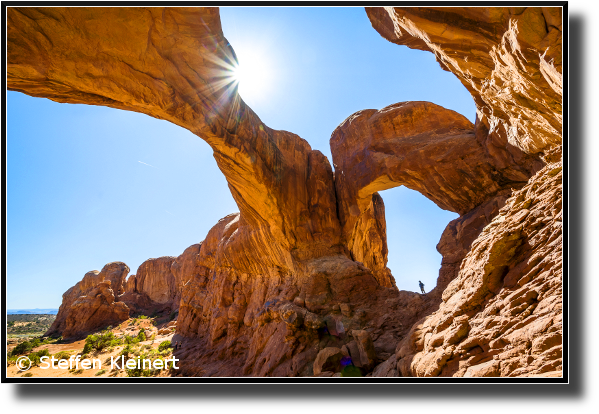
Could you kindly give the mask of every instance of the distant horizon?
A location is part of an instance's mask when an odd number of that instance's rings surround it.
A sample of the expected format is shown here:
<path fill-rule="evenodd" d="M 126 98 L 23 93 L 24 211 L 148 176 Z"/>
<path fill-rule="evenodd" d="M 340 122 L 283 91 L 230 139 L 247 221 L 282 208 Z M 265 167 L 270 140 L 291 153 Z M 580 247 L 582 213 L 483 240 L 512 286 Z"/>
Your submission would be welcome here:
<path fill-rule="evenodd" d="M 41 315 L 50 314 L 55 314 L 58 312 L 58 308 L 25 308 L 21 309 L 7 309 L 7 315 L 14 314 L 43 314 Z M 33 312 L 36 311 L 46 311 L 48 312 L 37 313 Z"/>

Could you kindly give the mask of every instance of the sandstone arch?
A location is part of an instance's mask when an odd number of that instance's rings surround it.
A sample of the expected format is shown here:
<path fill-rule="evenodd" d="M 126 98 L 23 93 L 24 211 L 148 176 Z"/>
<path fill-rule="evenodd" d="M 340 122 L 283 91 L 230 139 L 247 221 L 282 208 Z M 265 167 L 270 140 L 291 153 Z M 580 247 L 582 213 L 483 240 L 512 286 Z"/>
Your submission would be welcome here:
<path fill-rule="evenodd" d="M 488 16 L 475 10 L 367 9 L 374 27 L 389 40 L 434 52 L 443 67 L 456 73 L 474 95 L 479 117 L 474 126 L 453 114 L 425 102 L 360 113 L 338 130 L 359 138 L 381 119 L 392 125 L 408 107 L 425 109 L 440 116 L 437 123 L 416 122 L 423 131 L 400 127 L 411 145 L 381 133 L 381 146 L 350 139 L 337 148 L 342 156 L 335 179 L 327 159 L 296 135 L 266 127 L 226 80 L 226 69 L 235 62 L 234 52 L 222 34 L 217 8 L 7 8 L 7 88 L 60 102 L 93 104 L 140 112 L 184 127 L 208 142 L 241 212 L 217 222 L 203 242 L 179 257 L 181 266 L 169 270 L 182 286 L 178 332 L 186 337 L 185 375 L 310 375 L 319 348 L 343 345 L 336 338 L 319 339 L 318 330 L 342 322 L 375 351 L 390 375 L 447 375 L 487 373 L 507 375 L 561 369 L 561 284 L 561 164 L 556 165 L 561 149 L 561 62 L 556 58 L 561 50 L 561 27 L 551 10 L 492 9 Z M 440 205 L 463 214 L 448 226 L 438 246 L 449 266 L 444 284 L 429 299 L 394 289 L 385 267 L 384 213 L 376 191 L 399 183 L 419 189 Z M 92 290 L 101 303 L 68 294 L 62 306 L 91 309 L 100 305 L 118 321 L 125 314 L 108 282 L 100 281 Z M 444 174 L 410 163 L 425 160 L 411 146 L 441 156 L 438 169 L 464 156 L 462 166 L 468 179 L 452 177 L 443 185 Z M 476 364 L 515 348 L 507 366 L 480 366 Z M 467 38 L 476 58 L 466 65 L 469 51 L 457 48 L 452 38 Z M 538 154 L 550 163 L 513 196 L 510 187 L 522 186 L 541 165 Z M 444 139 L 457 145 L 469 141 L 465 154 L 453 153 L 454 146 L 443 147 Z M 519 82 L 506 95 L 499 93 L 511 76 Z M 86 330 L 70 317 L 73 334 Z M 516 32 L 524 21 L 532 30 Z M 85 280 L 95 281 L 99 272 L 91 272 Z M 521 221 L 527 220 L 531 227 L 523 232 Z M 343 181 L 344 174 L 354 175 L 355 181 Z M 500 217 L 490 222 L 505 201 Z M 407 174 L 407 165 L 419 174 Z M 555 49 L 539 53 L 547 45 Z M 517 328 L 510 323 L 519 317 Z"/>
<path fill-rule="evenodd" d="M 382 284 L 390 287 L 394 283 L 386 266 L 387 259 L 386 230 L 383 202 L 377 192 L 403 185 L 421 193 L 442 208 L 464 215 L 499 195 L 503 190 L 520 187 L 527 181 L 514 179 L 514 171 L 524 175 L 513 167 L 499 169 L 477 139 L 474 125 L 460 114 L 428 102 L 401 102 L 379 110 L 366 110 L 360 111 L 347 118 L 333 133 L 330 141 L 336 173 L 335 181 L 344 240 L 354 259 L 363 262 L 375 273 Z M 487 224 L 493 216 L 488 213 Z M 477 223 L 480 232 L 482 223 Z"/>
<path fill-rule="evenodd" d="M 294 263 L 288 252 L 297 248 L 300 252 L 317 238 L 326 246 L 337 243 L 338 223 L 336 217 L 331 168 L 324 156 L 295 134 L 269 129 L 239 96 L 232 80 L 228 78 L 236 61 L 234 52 L 222 33 L 218 8 L 10 8 L 8 12 L 7 79 L 8 89 L 60 102 L 99 105 L 139 112 L 174 123 L 201 137 L 212 147 L 218 166 L 225 176 L 241 214 L 241 224 L 261 229 L 252 236 L 262 240 L 254 244 L 275 264 L 292 268 Z"/>

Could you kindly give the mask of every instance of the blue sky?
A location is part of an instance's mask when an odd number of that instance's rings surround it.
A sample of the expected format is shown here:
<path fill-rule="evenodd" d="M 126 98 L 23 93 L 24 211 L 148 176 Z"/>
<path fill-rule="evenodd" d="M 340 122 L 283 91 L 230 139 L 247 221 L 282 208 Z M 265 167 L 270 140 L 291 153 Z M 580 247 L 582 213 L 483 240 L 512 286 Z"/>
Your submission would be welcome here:
<path fill-rule="evenodd" d="M 181 254 L 185 248 L 204 239 L 208 230 L 222 217 L 238 210 L 208 146 L 198 137 L 177 126 L 140 114 L 93 106 L 61 104 L 8 91 L 7 100 L 7 308 L 59 307 L 62 293 L 82 278 L 87 271 L 100 268 L 110 261 L 124 261 L 132 272 L 147 258 Z M 261 78 L 251 89 L 241 83 L 240 94 L 268 126 L 296 133 L 330 158 L 329 139 L 336 126 L 352 113 L 367 108 L 378 109 L 400 101 L 417 100 L 430 101 L 456 111 L 474 121 L 475 107 L 471 96 L 452 74 L 441 70 L 432 54 L 388 43 L 371 26 L 363 8 L 221 8 L 223 32 L 237 52 L 241 65 L 259 63 Z M 417 281 L 422 279 L 428 291 L 435 286 L 442 257 L 434 249 L 444 228 L 457 214 L 442 210 L 420 194 L 402 187 L 382 192 L 386 207 L 390 266 L 400 289 L 418 291 Z"/>

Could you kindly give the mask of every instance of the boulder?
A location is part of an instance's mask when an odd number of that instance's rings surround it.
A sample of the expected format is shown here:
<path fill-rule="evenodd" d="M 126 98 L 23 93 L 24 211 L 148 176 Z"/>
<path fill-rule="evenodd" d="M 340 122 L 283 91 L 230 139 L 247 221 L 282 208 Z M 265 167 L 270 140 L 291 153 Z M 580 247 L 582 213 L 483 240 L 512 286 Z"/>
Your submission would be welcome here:
<path fill-rule="evenodd" d="M 336 372 L 340 372 L 343 368 L 341 365 L 341 360 L 343 356 L 341 349 L 334 347 L 328 347 L 321 350 L 318 354 L 314 362 L 313 366 L 313 370 L 315 377 L 326 371 Z"/>
<path fill-rule="evenodd" d="M 373 341 L 368 331 L 362 330 L 353 330 L 349 333 L 355 340 L 358 351 L 360 363 L 360 366 L 368 370 L 372 369 L 378 361 Z M 354 360 L 354 356 L 352 353 L 352 360 Z"/>
<path fill-rule="evenodd" d="M 129 308 L 122 302 L 115 302 L 115 296 L 110 281 L 103 281 L 87 292 L 85 296 L 80 296 L 70 307 L 66 316 L 65 323 L 65 328 L 62 333 L 63 339 L 71 339 L 81 337 L 104 328 L 110 325 L 116 325 L 128 319 L 129 317 Z"/>

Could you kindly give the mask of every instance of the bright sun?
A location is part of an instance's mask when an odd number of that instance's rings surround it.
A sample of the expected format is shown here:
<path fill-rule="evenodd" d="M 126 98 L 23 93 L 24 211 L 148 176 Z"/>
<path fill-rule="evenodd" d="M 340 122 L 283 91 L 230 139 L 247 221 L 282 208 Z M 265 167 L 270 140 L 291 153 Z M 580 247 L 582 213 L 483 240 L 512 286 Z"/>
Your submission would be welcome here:
<path fill-rule="evenodd" d="M 239 65 L 233 69 L 233 79 L 239 83 L 239 92 L 242 98 L 249 104 L 267 98 L 272 82 L 272 73 L 271 66 L 265 56 L 258 53 L 253 52 L 251 53 L 237 53 Z"/>

